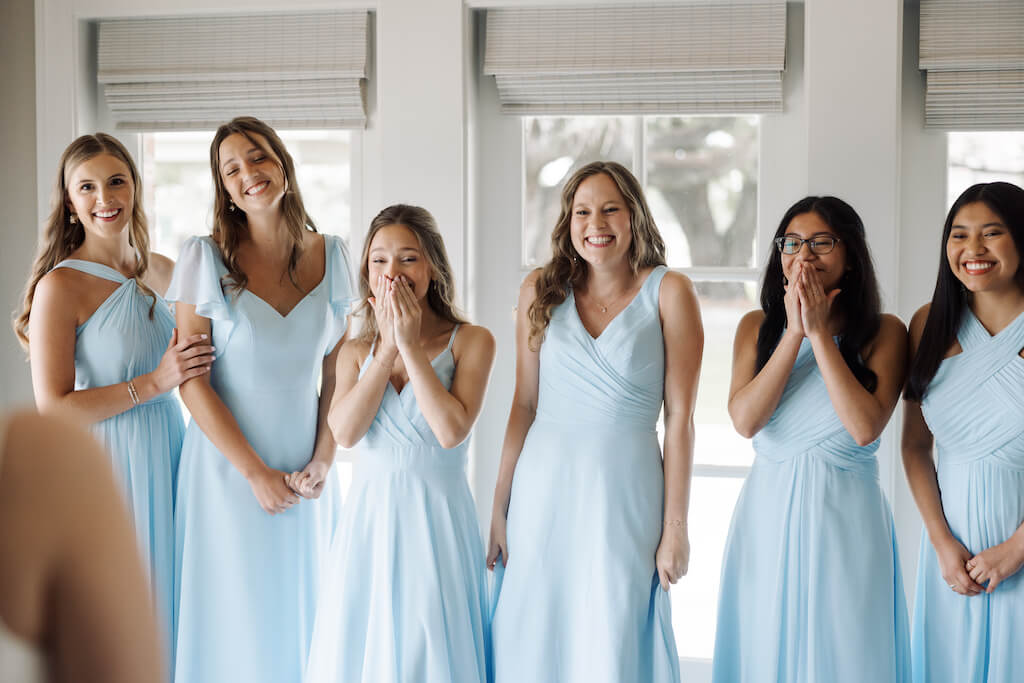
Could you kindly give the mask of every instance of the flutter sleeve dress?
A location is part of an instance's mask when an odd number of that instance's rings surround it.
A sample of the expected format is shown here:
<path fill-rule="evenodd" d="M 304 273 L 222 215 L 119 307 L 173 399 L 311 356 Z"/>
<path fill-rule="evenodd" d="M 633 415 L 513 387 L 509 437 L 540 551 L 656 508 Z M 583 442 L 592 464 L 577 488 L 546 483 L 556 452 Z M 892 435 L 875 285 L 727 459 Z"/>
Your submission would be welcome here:
<path fill-rule="evenodd" d="M 943 511 L 952 534 L 973 554 L 1007 541 L 1024 522 L 1024 359 L 1019 355 L 1024 345 L 1024 314 L 992 337 L 969 308 L 965 308 L 958 338 L 963 352 L 943 360 L 924 397 L 921 409 L 937 444 L 937 473 Z M 1024 572 L 1019 571 L 999 584 L 992 593 L 964 596 L 953 592 L 943 579 L 935 552 L 925 531 L 920 548 L 912 641 L 914 680 L 918 683 L 996 683 L 1024 680 Z"/>
<path fill-rule="evenodd" d="M 176 513 L 176 633 L 175 680 L 179 683 L 299 683 L 308 654 L 322 561 L 341 501 L 330 477 L 319 500 L 304 500 L 281 514 L 270 515 L 261 508 L 248 483 L 192 420 L 188 426 L 182 451 Z M 286 472 L 301 470 L 311 459 L 315 443 L 322 362 L 340 340 L 354 293 L 346 250 L 340 238 L 324 236 L 325 272 L 321 281 L 285 316 L 248 290 L 232 293 L 223 286 L 227 270 L 211 237 L 192 238 L 183 246 L 167 299 L 195 305 L 197 314 L 210 319 L 217 357 L 210 376 L 211 385 L 237 421 L 248 442 L 268 466 Z"/>

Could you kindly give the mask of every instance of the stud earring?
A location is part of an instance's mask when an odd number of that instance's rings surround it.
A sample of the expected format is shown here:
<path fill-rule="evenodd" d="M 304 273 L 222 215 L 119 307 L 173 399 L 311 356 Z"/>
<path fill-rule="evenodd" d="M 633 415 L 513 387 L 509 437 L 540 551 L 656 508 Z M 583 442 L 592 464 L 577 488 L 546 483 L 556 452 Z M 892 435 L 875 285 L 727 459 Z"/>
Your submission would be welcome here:
<path fill-rule="evenodd" d="M 77 214 L 73 213 L 72 212 L 68 221 L 72 224 L 77 224 L 78 220 Z"/>

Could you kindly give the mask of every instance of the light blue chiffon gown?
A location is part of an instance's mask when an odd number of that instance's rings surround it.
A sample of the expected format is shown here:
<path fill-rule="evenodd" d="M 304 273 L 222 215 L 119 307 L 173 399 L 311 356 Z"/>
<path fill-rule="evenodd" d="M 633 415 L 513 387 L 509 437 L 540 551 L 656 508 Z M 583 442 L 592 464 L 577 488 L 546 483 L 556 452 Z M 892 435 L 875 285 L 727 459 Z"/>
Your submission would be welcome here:
<path fill-rule="evenodd" d="M 468 440 L 452 449 L 443 449 L 419 409 L 411 383 L 398 392 L 389 382 L 370 428 L 357 447 L 358 455 L 352 485 L 335 535 L 317 613 L 306 683 L 486 683 L 488 597 L 484 552 L 478 521 L 465 473 Z M 456 369 L 451 348 L 457 327 L 446 349 L 431 362 L 444 387 L 450 387 Z M 372 349 L 360 368 L 360 377 L 371 362 Z"/>
<path fill-rule="evenodd" d="M 247 481 L 213 445 L 194 420 L 188 425 L 181 456 L 176 514 L 176 636 L 175 682 L 182 683 L 299 683 L 308 653 L 321 567 L 340 502 L 331 476 L 319 500 L 304 500 L 283 513 L 271 516 L 260 507 Z M 268 466 L 286 472 L 301 470 L 313 456 L 318 414 L 318 383 L 324 356 L 331 352 L 342 336 L 353 293 L 346 250 L 340 238 L 325 236 L 325 273 L 323 279 L 285 316 L 246 289 L 237 294 L 223 290 L 222 279 L 227 273 L 215 243 L 208 237 L 190 239 L 183 246 L 167 299 L 195 305 L 197 314 L 210 319 L 217 356 L 210 377 L 211 385 L 237 421 L 245 437 Z"/>
<path fill-rule="evenodd" d="M 891 511 L 879 484 L 876 454 L 880 442 L 858 446 L 835 412 L 810 344 L 805 337 L 775 413 L 754 438 L 755 460 L 736 505 L 723 560 L 713 672 L 713 683 L 903 683 L 910 680 L 909 627 Z"/>
<path fill-rule="evenodd" d="M 663 400 L 665 361 L 658 298 L 665 267 L 658 267 L 649 275 L 636 296 L 594 340 L 581 323 L 572 294 L 554 310 L 541 347 L 537 411 L 515 469 L 507 521 L 508 561 L 498 593 L 492 628 L 496 683 L 548 682 L 569 683 L 674 683 L 679 681 L 678 657 L 672 628 L 669 595 L 659 587 L 654 559 L 662 533 L 664 481 L 661 452 L 655 427 Z"/>
<path fill-rule="evenodd" d="M 143 561 L 148 571 L 162 628 L 170 639 L 173 598 L 174 541 L 173 518 L 174 489 L 184 430 L 184 424 L 179 406 L 172 393 L 165 393 L 121 413 L 94 424 L 91 428 L 110 456 L 115 478 L 124 494 L 140 546 Z M 136 281 L 107 266 L 91 261 L 68 259 L 57 264 L 56 268 L 69 268 L 119 284 L 117 288 L 76 331 L 75 358 L 75 390 L 103 387 L 125 382 L 157 369 L 176 324 L 165 300 L 156 294 L 156 300 L 140 291 Z"/>
<path fill-rule="evenodd" d="M 966 306 L 958 336 L 963 352 L 942 362 L 922 401 L 922 411 L 938 445 L 937 472 L 944 514 L 954 536 L 973 554 L 1007 541 L 1024 521 L 1024 359 L 1019 354 L 1024 345 L 1024 314 L 993 337 Z M 942 577 L 936 554 L 925 532 L 921 543 L 914 614 L 913 641 L 914 680 L 920 683 L 998 683 L 1024 680 L 1024 573 L 1018 572 L 998 585 L 992 593 L 966 597 L 952 591 Z"/>

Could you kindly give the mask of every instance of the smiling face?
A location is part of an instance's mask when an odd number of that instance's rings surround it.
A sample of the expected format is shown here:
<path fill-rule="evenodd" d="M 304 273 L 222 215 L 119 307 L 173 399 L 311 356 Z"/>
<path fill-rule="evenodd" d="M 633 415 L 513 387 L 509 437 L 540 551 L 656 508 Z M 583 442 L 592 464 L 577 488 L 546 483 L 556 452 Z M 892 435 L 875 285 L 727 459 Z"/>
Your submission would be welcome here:
<path fill-rule="evenodd" d="M 626 202 L 614 181 L 606 173 L 596 173 L 580 183 L 574 195 L 571 210 L 570 236 L 573 247 L 582 259 L 591 265 L 598 266 L 628 262 L 632 237 L 630 212 Z"/>
<path fill-rule="evenodd" d="M 103 153 L 86 160 L 73 169 L 67 180 L 67 200 L 73 213 L 77 216 L 87 234 L 94 234 L 105 238 L 116 235 L 123 231 L 130 221 L 134 206 L 135 188 L 130 169 L 123 161 L 109 154 Z"/>
<path fill-rule="evenodd" d="M 265 138 L 257 133 L 251 133 L 253 140 L 235 132 L 223 140 L 218 150 L 220 179 L 234 204 L 244 213 L 263 212 L 278 209 L 287 188 L 281 162 L 270 150 L 270 146 Z"/>
<path fill-rule="evenodd" d="M 954 275 L 970 292 L 995 291 L 1019 287 L 1016 276 L 1021 266 L 1020 256 L 1011 234 L 1002 219 L 983 202 L 978 201 L 964 205 L 955 215 L 946 245 L 947 260 Z"/>
<path fill-rule="evenodd" d="M 373 237 L 368 252 L 368 280 L 371 291 L 375 297 L 380 297 L 378 279 L 382 276 L 387 280 L 393 280 L 397 277 L 404 276 L 417 300 L 422 300 L 426 297 L 433 270 L 415 234 L 408 228 L 400 224 L 391 224 L 380 228 Z"/>
<path fill-rule="evenodd" d="M 812 251 L 810 244 L 804 243 L 796 254 L 781 254 L 781 259 L 783 274 L 789 282 L 793 281 L 799 264 L 812 268 L 817 272 L 825 292 L 829 292 L 837 286 L 846 269 L 846 252 L 842 241 L 838 241 L 830 253 L 824 254 L 817 254 Z M 839 235 L 814 211 L 795 215 L 785 230 L 785 236 L 808 240 L 817 237 L 831 236 L 838 239 Z"/>

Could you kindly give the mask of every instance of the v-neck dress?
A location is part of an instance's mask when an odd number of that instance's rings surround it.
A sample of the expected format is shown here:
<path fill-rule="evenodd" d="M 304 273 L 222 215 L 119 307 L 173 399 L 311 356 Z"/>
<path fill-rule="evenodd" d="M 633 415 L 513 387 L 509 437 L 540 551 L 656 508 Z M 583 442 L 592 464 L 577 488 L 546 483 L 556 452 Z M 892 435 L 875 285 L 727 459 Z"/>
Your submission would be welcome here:
<path fill-rule="evenodd" d="M 595 340 L 582 325 L 573 294 L 554 309 L 540 350 L 538 405 L 514 472 L 507 522 L 509 560 L 500 578 L 492 627 L 496 682 L 555 681 L 562 683 L 677 683 L 679 672 L 668 594 L 660 589 L 654 559 L 662 534 L 664 475 L 656 424 L 663 400 L 665 355 L 658 303 L 660 284 L 667 269 L 658 266 L 650 273 L 637 295 Z"/>
<path fill-rule="evenodd" d="M 319 500 L 304 500 L 281 514 L 270 515 L 261 508 L 248 482 L 210 441 L 193 419 L 188 426 L 182 451 L 176 513 L 176 631 L 175 680 L 179 683 L 299 683 L 308 654 L 322 559 L 341 501 L 330 476 Z M 195 305 L 197 314 L 210 319 L 217 356 L 209 378 L 213 388 L 233 415 L 246 439 L 268 466 L 286 472 L 301 470 L 312 458 L 316 435 L 319 397 L 318 383 L 324 358 L 342 337 L 353 294 L 349 262 L 342 240 L 325 235 L 325 271 L 323 279 L 285 316 L 246 289 L 236 294 L 225 289 L 223 278 L 228 274 L 215 244 L 210 237 L 192 238 L 183 245 L 167 299 Z"/>
<path fill-rule="evenodd" d="M 142 559 L 149 575 L 161 626 L 170 645 L 173 586 L 174 548 L 173 516 L 174 488 L 185 427 L 178 403 L 170 391 L 92 425 L 91 429 L 110 456 L 115 478 L 124 494 L 140 546 Z M 122 383 L 155 370 L 167 347 L 176 323 L 165 300 L 157 295 L 156 302 L 138 288 L 136 281 L 105 265 L 90 261 L 68 259 L 57 264 L 56 268 L 69 268 L 119 284 L 117 288 L 76 331 L 75 354 L 75 390 L 82 390 Z"/>
<path fill-rule="evenodd" d="M 454 448 L 443 449 L 420 410 L 410 381 L 398 393 L 389 381 L 372 424 L 359 444 L 353 481 L 333 543 L 317 614 L 306 683 L 486 683 L 487 616 L 488 600 L 484 550 L 475 508 L 466 477 L 468 439 Z M 447 347 L 431 364 L 442 384 L 449 389 L 456 370 L 452 349 L 456 328 Z M 372 349 L 359 370 L 361 377 L 372 360 Z"/>
<path fill-rule="evenodd" d="M 844 426 L 834 408 L 809 339 L 804 338 L 774 414 L 753 439 L 756 458 L 736 504 L 723 558 L 712 679 L 715 683 L 910 683 L 909 625 L 892 515 L 879 483 L 876 453 L 879 441 L 860 447 Z"/>
<path fill-rule="evenodd" d="M 942 362 L 922 401 L 922 411 L 937 445 L 937 474 L 943 511 L 952 534 L 973 554 L 1009 540 L 1024 521 L 1024 359 L 1019 355 L 1024 345 L 1024 313 L 993 337 L 967 306 L 957 336 L 963 352 Z M 936 554 L 925 532 L 921 538 L 912 641 L 914 679 L 919 683 L 999 683 L 1024 679 L 1024 571 L 1019 571 L 999 584 L 991 594 L 964 596 L 953 592 L 943 579 Z"/>

